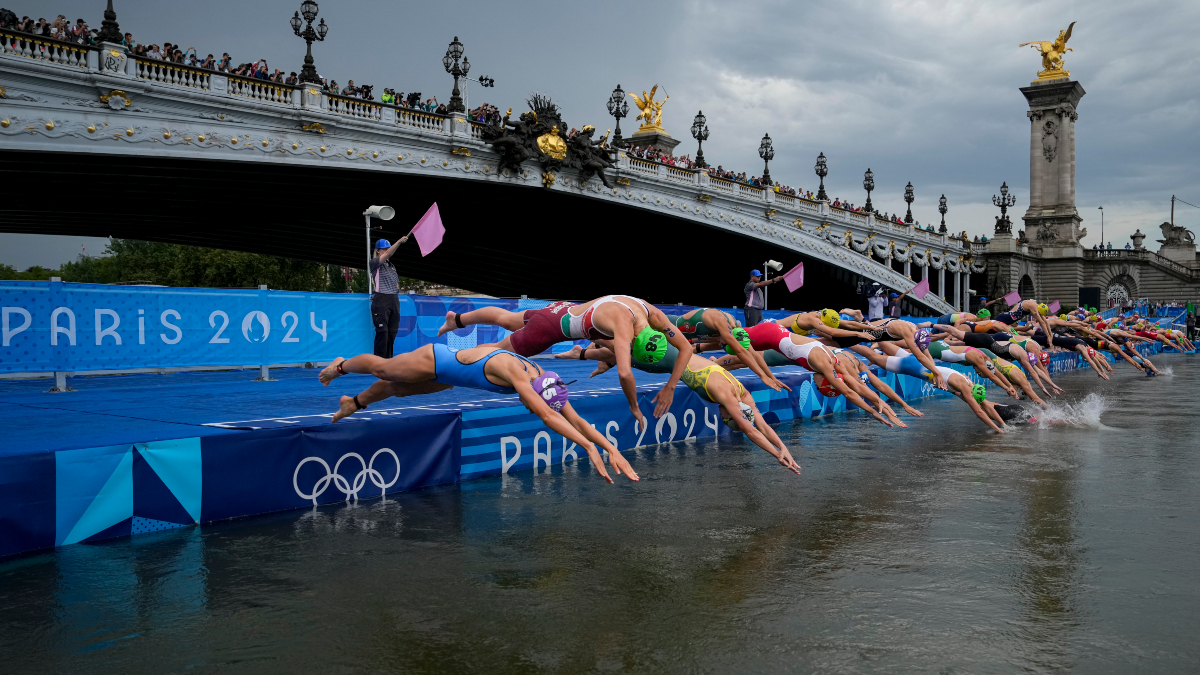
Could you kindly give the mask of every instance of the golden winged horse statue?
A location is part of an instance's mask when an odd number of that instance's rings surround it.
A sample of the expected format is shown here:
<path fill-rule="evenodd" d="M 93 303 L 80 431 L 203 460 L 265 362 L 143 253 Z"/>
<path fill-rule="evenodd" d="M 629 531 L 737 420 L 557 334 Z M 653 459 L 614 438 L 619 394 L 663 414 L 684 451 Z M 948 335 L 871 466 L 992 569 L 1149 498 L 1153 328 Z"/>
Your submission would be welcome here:
<path fill-rule="evenodd" d="M 1041 51 L 1043 70 L 1038 73 L 1038 79 L 1055 79 L 1069 76 L 1070 72 L 1065 70 L 1063 59 L 1067 51 L 1073 51 L 1073 49 L 1065 47 L 1072 34 L 1074 22 L 1064 31 L 1060 31 L 1058 38 L 1052 42 L 1038 41 L 1023 43 L 1018 47 L 1033 46 Z"/>
<path fill-rule="evenodd" d="M 641 112 L 634 119 L 644 120 L 638 130 L 661 130 L 662 108 L 669 96 L 660 101 L 655 101 L 654 97 L 658 88 L 656 83 L 648 94 L 643 90 L 643 98 L 638 97 L 635 93 L 629 91 L 629 95 L 633 97 L 637 106 Z"/>

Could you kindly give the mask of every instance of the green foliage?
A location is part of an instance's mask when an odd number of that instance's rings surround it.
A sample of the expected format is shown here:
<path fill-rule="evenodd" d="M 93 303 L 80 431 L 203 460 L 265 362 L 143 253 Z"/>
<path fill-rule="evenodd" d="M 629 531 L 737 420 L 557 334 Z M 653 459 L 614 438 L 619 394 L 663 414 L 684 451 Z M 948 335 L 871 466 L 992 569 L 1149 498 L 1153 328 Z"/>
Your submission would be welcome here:
<path fill-rule="evenodd" d="M 102 257 L 81 257 L 78 261 L 65 263 L 59 271 L 35 267 L 21 273 L 8 265 L 0 265 L 0 280 L 46 280 L 52 276 L 60 276 L 64 281 L 86 283 L 136 283 L 183 287 L 252 288 L 265 283 L 270 289 L 327 292 L 366 292 L 367 276 L 364 270 L 354 270 L 348 289 L 342 267 L 288 258 L 200 247 L 111 238 Z"/>

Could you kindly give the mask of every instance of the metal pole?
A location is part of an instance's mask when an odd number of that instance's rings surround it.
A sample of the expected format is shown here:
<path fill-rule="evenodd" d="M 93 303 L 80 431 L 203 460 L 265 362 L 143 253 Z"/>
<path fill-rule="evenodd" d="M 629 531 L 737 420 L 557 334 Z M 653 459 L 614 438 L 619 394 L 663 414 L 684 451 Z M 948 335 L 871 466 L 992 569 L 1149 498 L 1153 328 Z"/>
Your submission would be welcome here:
<path fill-rule="evenodd" d="M 764 305 L 763 309 L 764 313 L 767 309 L 767 298 L 769 290 L 769 286 L 763 286 L 764 301 Z M 769 272 L 770 270 L 767 266 L 765 261 L 763 265 L 764 277 L 764 281 L 769 280 Z"/>
<path fill-rule="evenodd" d="M 1176 197 L 1172 194 L 1171 205 L 1171 223 L 1174 227 L 1174 208 Z"/>
<path fill-rule="evenodd" d="M 372 294 L 372 283 L 369 264 L 372 258 L 371 243 L 370 230 L 371 216 L 364 213 L 366 233 L 367 251 L 367 265 L 366 270 L 368 282 L 368 295 Z"/>

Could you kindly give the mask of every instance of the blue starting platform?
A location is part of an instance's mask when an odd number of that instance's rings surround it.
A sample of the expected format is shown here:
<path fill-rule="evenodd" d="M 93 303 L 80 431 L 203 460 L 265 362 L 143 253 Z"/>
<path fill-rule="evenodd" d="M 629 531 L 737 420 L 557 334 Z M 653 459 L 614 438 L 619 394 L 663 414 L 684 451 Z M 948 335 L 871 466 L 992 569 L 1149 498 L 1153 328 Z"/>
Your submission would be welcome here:
<path fill-rule="evenodd" d="M 589 471 L 585 452 L 545 427 L 512 396 L 460 389 L 405 399 L 389 399 L 336 424 L 328 423 L 341 395 L 358 393 L 373 381 L 369 376 L 347 375 L 322 388 L 315 369 L 272 369 L 273 381 L 256 381 L 257 370 L 78 377 L 71 379 L 72 392 L 48 393 L 51 379 L 0 381 L 0 410 L 10 422 L 0 445 L 0 555 L 346 500 L 361 499 L 488 475 L 574 463 Z M 589 380 L 595 363 L 545 358 L 538 363 L 572 383 L 571 400 L 576 410 L 622 451 L 646 445 L 728 434 L 713 405 L 679 384 L 670 411 L 655 420 L 652 399 L 668 377 L 637 372 L 639 404 L 649 428 L 638 429 L 613 371 Z M 773 392 L 748 371 L 736 371 L 770 424 L 845 410 L 844 398 L 826 398 L 811 384 L 812 375 L 795 367 L 775 370 L 792 391 Z M 925 381 L 876 371 L 905 399 L 941 394 Z M 1077 366 L 1077 354 L 1055 354 L 1054 371 Z"/>

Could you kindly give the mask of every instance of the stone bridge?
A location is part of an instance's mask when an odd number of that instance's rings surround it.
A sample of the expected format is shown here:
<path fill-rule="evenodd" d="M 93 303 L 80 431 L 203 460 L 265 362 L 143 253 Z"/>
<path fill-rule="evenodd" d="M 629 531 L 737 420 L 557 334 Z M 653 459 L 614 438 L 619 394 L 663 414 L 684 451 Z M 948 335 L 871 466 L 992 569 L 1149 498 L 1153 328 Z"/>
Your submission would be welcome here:
<path fill-rule="evenodd" d="M 497 170 L 498 155 L 480 139 L 481 127 L 460 114 L 447 116 L 324 93 L 313 86 L 289 86 L 134 57 L 113 44 L 92 48 L 0 30 L 0 167 L 9 197 L 0 215 L 0 231 L 126 237 L 282 255 L 360 268 L 367 253 L 361 209 L 376 203 L 393 205 L 399 213 L 384 234 L 400 235 L 436 200 L 449 230 L 443 247 L 427 259 L 405 246 L 397 263 L 406 275 L 492 294 L 581 299 L 612 291 L 633 290 L 654 301 L 730 306 L 738 303 L 748 269 L 771 257 L 789 266 L 805 261 L 807 285 L 794 294 L 772 293 L 772 306 L 812 307 L 854 302 L 863 281 L 904 289 L 929 276 L 933 292 L 916 306 L 937 314 L 965 306 L 971 272 L 981 272 L 966 241 L 797 198 L 617 153 L 610 189 L 571 170 L 549 173 L 530 160 L 519 170 Z"/>

